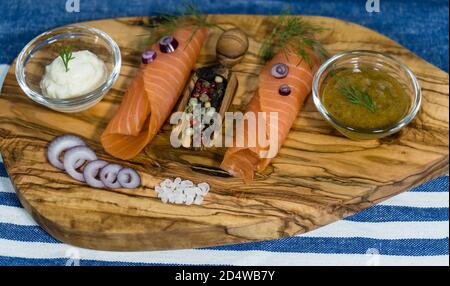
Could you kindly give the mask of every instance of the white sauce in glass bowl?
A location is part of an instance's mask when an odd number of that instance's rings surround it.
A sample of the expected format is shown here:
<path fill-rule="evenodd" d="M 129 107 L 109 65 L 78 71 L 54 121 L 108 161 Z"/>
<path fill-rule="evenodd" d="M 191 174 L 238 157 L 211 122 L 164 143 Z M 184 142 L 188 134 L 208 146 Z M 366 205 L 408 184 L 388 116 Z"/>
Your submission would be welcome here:
<path fill-rule="evenodd" d="M 43 95 L 51 98 L 66 99 L 82 95 L 91 92 L 103 84 L 107 78 L 107 69 L 105 63 L 93 53 L 87 50 L 73 52 L 73 58 L 68 63 L 68 71 L 66 71 L 63 61 L 59 55 L 53 62 L 46 66 L 44 75 L 41 81 L 40 85 Z"/>

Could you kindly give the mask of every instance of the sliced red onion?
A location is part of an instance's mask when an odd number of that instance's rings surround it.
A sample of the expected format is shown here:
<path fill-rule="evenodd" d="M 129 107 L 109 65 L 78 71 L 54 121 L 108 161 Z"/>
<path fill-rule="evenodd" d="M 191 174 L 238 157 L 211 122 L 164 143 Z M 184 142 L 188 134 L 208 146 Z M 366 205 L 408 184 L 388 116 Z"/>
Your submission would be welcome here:
<path fill-rule="evenodd" d="M 170 36 L 166 36 L 162 38 L 161 38 L 159 43 L 161 52 L 166 53 L 171 53 L 175 51 L 178 46 L 178 42 L 174 37 Z"/>
<path fill-rule="evenodd" d="M 287 96 L 291 93 L 291 89 L 288 84 L 284 84 L 280 86 L 279 90 L 279 94 L 283 96 Z"/>
<path fill-rule="evenodd" d="M 105 186 L 103 182 L 101 180 L 97 179 L 102 168 L 109 164 L 108 162 L 101 160 L 95 160 L 90 162 L 84 167 L 83 174 L 85 180 L 88 185 L 95 188 L 104 188 Z"/>
<path fill-rule="evenodd" d="M 272 76 L 278 79 L 285 78 L 288 74 L 289 73 L 289 69 L 287 65 L 282 63 L 278 63 L 273 65 L 271 71 Z"/>
<path fill-rule="evenodd" d="M 100 176 L 99 174 L 100 179 L 104 184 L 107 187 L 113 189 L 119 188 L 122 186 L 121 185 L 117 179 L 119 171 L 123 168 L 121 165 L 115 164 L 107 164 L 100 172 Z"/>
<path fill-rule="evenodd" d="M 125 188 L 132 189 L 139 187 L 141 183 L 141 179 L 139 175 L 134 169 L 130 168 L 123 168 L 123 169 L 119 171 L 117 178 L 117 179 L 121 186 Z"/>
<path fill-rule="evenodd" d="M 89 148 L 85 146 L 78 146 L 70 149 L 65 152 L 64 157 L 64 168 L 69 175 L 73 178 L 79 181 L 85 181 L 83 173 L 77 170 L 79 167 L 76 166 L 77 161 L 83 160 L 83 162 L 97 160 L 96 154 Z"/>
<path fill-rule="evenodd" d="M 65 170 L 63 162 L 61 162 L 60 157 L 62 153 L 71 148 L 78 146 L 86 146 L 85 142 L 79 137 L 75 135 L 69 134 L 65 134 L 67 135 L 62 135 L 55 138 L 48 144 L 47 153 L 47 157 L 49 162 L 54 166 L 59 169 Z M 74 163 L 75 168 L 79 168 L 84 164 L 85 160 L 79 160 Z"/>
<path fill-rule="evenodd" d="M 148 64 L 152 62 L 156 59 L 157 54 L 156 51 L 152 50 L 148 50 L 142 53 L 142 63 L 144 64 Z"/>

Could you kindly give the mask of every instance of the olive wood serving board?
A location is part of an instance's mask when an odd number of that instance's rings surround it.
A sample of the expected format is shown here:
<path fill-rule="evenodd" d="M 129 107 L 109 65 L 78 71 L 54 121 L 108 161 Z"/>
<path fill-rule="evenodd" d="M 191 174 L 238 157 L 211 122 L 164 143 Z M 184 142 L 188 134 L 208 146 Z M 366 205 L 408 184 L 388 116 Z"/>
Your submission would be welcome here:
<path fill-rule="evenodd" d="M 317 35 L 331 54 L 350 49 L 367 49 L 390 53 L 409 65 L 418 77 L 423 91 L 423 105 L 416 119 L 399 133 L 381 140 L 353 141 L 343 137 L 325 122 L 315 108 L 310 96 L 306 102 L 278 155 L 264 172 L 257 175 L 253 183 L 245 185 L 241 180 L 227 176 L 218 169 L 224 150 L 219 148 L 203 151 L 172 148 L 169 142 L 171 126 L 167 124 L 141 154 L 131 161 L 116 160 L 104 152 L 99 142 L 100 135 L 118 107 L 126 89 L 139 65 L 141 52 L 145 49 L 150 31 L 145 25 L 152 20 L 140 17 L 97 21 L 84 23 L 104 30 L 116 40 L 122 50 L 123 62 L 120 78 L 103 101 L 87 111 L 74 114 L 59 113 L 38 105 L 27 98 L 18 86 L 12 65 L 4 84 L 0 98 L 0 148 L 8 172 L 24 207 L 43 228 L 58 240 L 82 247 L 106 250 L 152 250 L 200 247 L 272 239 L 303 233 L 350 215 L 448 171 L 449 165 L 449 94 L 448 74 L 421 59 L 395 42 L 369 29 L 336 19 L 320 17 L 304 17 L 309 21 L 322 25 L 326 30 Z M 93 189 L 73 180 L 47 163 L 45 153 L 47 143 L 55 137 L 65 133 L 76 133 L 83 137 L 101 158 L 136 168 L 142 174 L 143 186 L 135 190 L 105 190 Z M 261 42 L 270 29 L 275 18 L 268 16 L 228 15 L 213 15 L 208 19 L 229 28 L 237 26 L 247 33 L 249 38 L 249 51 L 240 63 L 232 68 L 240 84 L 230 110 L 242 110 L 258 86 L 257 75 L 262 66 L 257 57 Z M 212 189 L 201 206 L 191 206 L 163 204 L 153 189 L 162 179 L 178 177 L 198 182 L 208 181 Z M 198 66 L 210 64 L 215 60 L 215 44 L 221 31 L 213 31 L 208 37 L 198 61 Z"/>

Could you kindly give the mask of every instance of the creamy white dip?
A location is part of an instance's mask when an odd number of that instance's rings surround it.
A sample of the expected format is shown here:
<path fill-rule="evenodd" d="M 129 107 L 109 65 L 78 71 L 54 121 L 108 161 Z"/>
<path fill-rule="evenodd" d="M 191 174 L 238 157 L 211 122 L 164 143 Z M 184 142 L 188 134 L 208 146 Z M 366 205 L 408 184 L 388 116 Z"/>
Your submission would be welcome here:
<path fill-rule="evenodd" d="M 93 53 L 87 50 L 73 52 L 73 58 L 68 63 L 68 71 L 66 71 L 62 58 L 58 56 L 53 62 L 46 66 L 44 75 L 40 84 L 43 95 L 53 98 L 64 99 L 70 98 L 85 94 L 94 90 L 106 81 L 107 77 L 107 69 L 105 63 Z"/>

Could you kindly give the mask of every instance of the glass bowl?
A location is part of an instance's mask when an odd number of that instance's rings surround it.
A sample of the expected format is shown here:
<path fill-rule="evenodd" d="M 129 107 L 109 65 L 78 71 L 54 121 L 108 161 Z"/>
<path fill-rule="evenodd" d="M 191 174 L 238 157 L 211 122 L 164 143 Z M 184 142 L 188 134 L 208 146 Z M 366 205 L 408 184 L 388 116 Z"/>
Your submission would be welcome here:
<path fill-rule="evenodd" d="M 312 92 L 314 102 L 318 110 L 325 119 L 342 134 L 352 139 L 375 139 L 387 136 L 397 132 L 412 121 L 418 112 L 421 104 L 421 90 L 417 79 L 413 72 L 404 64 L 392 57 L 386 54 L 372 51 L 357 50 L 343 52 L 335 55 L 322 64 L 314 76 Z M 322 93 L 329 76 L 342 69 L 359 69 L 362 67 L 382 71 L 393 77 L 402 85 L 410 99 L 410 105 L 405 115 L 397 122 L 389 126 L 371 129 L 357 128 L 342 123 L 330 114 L 322 103 Z"/>
<path fill-rule="evenodd" d="M 119 76 L 121 65 L 121 55 L 119 47 L 113 39 L 105 33 L 98 29 L 86 26 L 66 26 L 51 30 L 40 35 L 35 38 L 24 47 L 17 59 L 15 72 L 18 83 L 27 96 L 34 101 L 51 109 L 62 112 L 78 112 L 86 109 L 94 105 L 100 101 L 113 85 Z M 95 54 L 105 63 L 108 74 L 104 83 L 94 90 L 85 94 L 70 98 L 64 99 L 46 97 L 42 93 L 40 83 L 45 72 L 45 67 L 59 56 L 58 51 L 62 45 L 73 47 L 73 51 L 88 50 Z"/>

